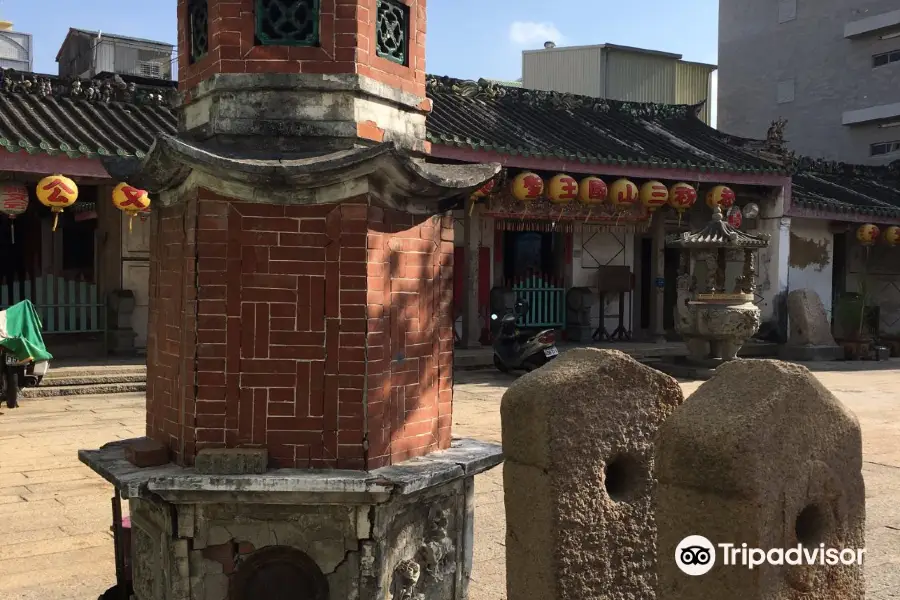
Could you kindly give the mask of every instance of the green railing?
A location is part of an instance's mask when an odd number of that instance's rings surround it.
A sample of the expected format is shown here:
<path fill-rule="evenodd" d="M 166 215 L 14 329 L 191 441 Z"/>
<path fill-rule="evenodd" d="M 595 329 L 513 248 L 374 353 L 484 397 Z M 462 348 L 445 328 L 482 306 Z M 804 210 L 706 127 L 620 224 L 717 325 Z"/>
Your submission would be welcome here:
<path fill-rule="evenodd" d="M 88 282 L 67 280 L 53 275 L 45 275 L 38 278 L 8 281 L 0 281 L 0 311 L 25 299 L 31 300 L 40 316 L 43 326 L 43 333 L 95 333 L 104 331 L 104 306 L 98 300 L 97 285 Z"/>
<path fill-rule="evenodd" d="M 530 306 L 529 312 L 519 319 L 519 326 L 531 328 L 537 327 L 554 328 L 563 327 L 565 320 L 565 289 L 562 280 L 549 275 L 541 274 L 536 274 L 514 279 L 508 286 L 515 291 L 517 297 L 526 301 Z"/>

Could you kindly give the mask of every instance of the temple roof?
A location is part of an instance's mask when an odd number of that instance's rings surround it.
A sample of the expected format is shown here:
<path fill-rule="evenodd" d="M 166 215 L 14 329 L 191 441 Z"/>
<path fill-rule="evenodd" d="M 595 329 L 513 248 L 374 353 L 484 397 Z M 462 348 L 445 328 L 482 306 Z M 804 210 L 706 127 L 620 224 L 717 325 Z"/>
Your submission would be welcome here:
<path fill-rule="evenodd" d="M 810 210 L 836 213 L 869 215 L 875 217 L 900 218 L 900 162 L 885 167 L 854 165 L 833 162 L 801 160 L 798 164 L 797 172 L 792 176 L 792 204 Z"/>
<path fill-rule="evenodd" d="M 727 135 L 708 126 L 697 116 L 702 105 L 670 105 L 626 102 L 575 95 L 516 88 L 483 80 L 477 82 L 441 77 L 428 77 L 426 86 L 434 107 L 427 123 L 428 138 L 432 143 L 495 152 L 506 155 L 570 160 L 598 164 L 667 168 L 713 172 L 787 174 L 783 166 L 759 156 L 758 150 L 764 142 Z"/>
<path fill-rule="evenodd" d="M 740 248 L 747 249 L 768 247 L 769 241 L 769 236 L 765 234 L 753 235 L 734 228 L 724 219 L 720 209 L 716 208 L 713 212 L 712 219 L 702 230 L 692 233 L 685 232 L 668 236 L 666 240 L 666 246 L 678 248 Z"/>
<path fill-rule="evenodd" d="M 793 173 L 792 202 L 798 207 L 822 212 L 900 218 L 900 167 L 870 167 L 783 157 L 783 121 L 771 137 L 778 140 L 754 140 L 727 135 L 707 126 L 697 116 L 700 105 L 667 105 L 625 102 L 517 88 L 494 82 L 477 82 L 430 76 L 427 82 L 434 109 L 427 121 L 427 136 L 432 143 L 493 152 L 505 155 L 578 161 L 590 164 L 668 167 L 709 172 Z M 75 80 L 7 70 L 0 73 L 0 146 L 10 151 L 101 159 L 105 162 L 135 162 L 145 156 L 157 135 L 176 135 L 177 128 L 175 83 L 105 73 L 92 80 Z"/>
<path fill-rule="evenodd" d="M 83 157 L 94 158 L 114 157 L 125 158 L 142 158 L 158 134 L 175 134 L 177 121 L 170 107 L 173 100 L 171 82 L 153 86 L 144 84 L 145 79 L 112 75 L 91 80 L 66 80 L 58 77 L 38 75 L 7 70 L 0 73 L 0 146 L 10 151 L 24 151 L 30 154 L 66 155 L 71 158 Z"/>

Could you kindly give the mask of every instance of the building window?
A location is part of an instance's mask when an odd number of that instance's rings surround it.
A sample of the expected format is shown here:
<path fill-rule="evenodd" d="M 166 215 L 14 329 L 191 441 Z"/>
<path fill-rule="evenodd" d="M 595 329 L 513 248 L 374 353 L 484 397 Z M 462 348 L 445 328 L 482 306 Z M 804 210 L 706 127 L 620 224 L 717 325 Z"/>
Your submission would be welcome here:
<path fill-rule="evenodd" d="M 207 54 L 209 37 L 208 29 L 208 0 L 188 0 L 188 33 L 189 55 L 189 63 L 195 63 Z"/>
<path fill-rule="evenodd" d="M 259 44 L 268 45 L 318 46 L 319 42 L 319 26 L 320 0 L 256 0 L 256 37 Z"/>
<path fill-rule="evenodd" d="M 900 62 L 900 50 L 896 50 L 894 51 L 873 55 L 873 68 L 875 68 L 887 65 L 891 63 L 896 63 Z"/>
<path fill-rule="evenodd" d="M 409 29 L 409 8 L 397 0 L 377 0 L 376 37 L 376 54 L 381 57 L 403 65 L 408 65 Z"/>
<path fill-rule="evenodd" d="M 873 144 L 870 145 L 870 156 L 876 156 L 884 155 L 892 153 L 900 152 L 900 141 L 893 141 L 889 142 L 885 142 Z"/>
<path fill-rule="evenodd" d="M 792 21 L 796 18 L 797 4 L 796 0 L 779 0 L 778 5 L 778 22 L 781 24 Z"/>
<path fill-rule="evenodd" d="M 781 104 L 786 103 L 793 102 L 795 98 L 795 79 L 789 79 L 787 80 L 779 81 L 777 85 L 777 103 Z"/>
<path fill-rule="evenodd" d="M 140 76 L 150 78 L 162 78 L 162 66 L 160 63 L 152 61 L 139 61 L 139 72 Z"/>

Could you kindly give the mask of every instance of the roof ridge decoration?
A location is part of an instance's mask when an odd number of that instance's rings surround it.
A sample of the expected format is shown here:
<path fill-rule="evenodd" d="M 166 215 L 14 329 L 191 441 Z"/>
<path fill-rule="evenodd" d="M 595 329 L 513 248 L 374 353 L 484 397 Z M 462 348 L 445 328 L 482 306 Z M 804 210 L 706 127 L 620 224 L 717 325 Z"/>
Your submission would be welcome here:
<path fill-rule="evenodd" d="M 889 178 L 900 180 L 900 159 L 886 165 L 869 165 L 848 163 L 803 156 L 795 158 L 794 169 L 794 174 L 801 174 L 805 173 L 882 179 Z"/>
<path fill-rule="evenodd" d="M 126 82 L 117 73 L 111 78 L 98 78 L 90 79 L 53 77 L 18 71 L 11 69 L 5 69 L 0 72 L 0 93 L 17 94 L 33 95 L 43 99 L 49 96 L 102 103 L 119 102 L 140 105 L 152 105 L 172 108 L 178 103 L 178 93 L 174 88 L 164 89 L 151 86 L 139 86 L 133 82 Z"/>
<path fill-rule="evenodd" d="M 463 97 L 495 101 L 507 99 L 526 103 L 538 108 L 570 110 L 586 109 L 601 112 L 616 112 L 628 114 L 635 118 L 655 119 L 699 119 L 699 114 L 706 102 L 705 100 L 695 104 L 668 104 L 629 102 L 561 92 L 538 90 L 510 86 L 482 78 L 477 81 L 459 79 L 446 76 L 429 75 L 426 79 L 426 88 L 429 93 L 459 95 Z"/>

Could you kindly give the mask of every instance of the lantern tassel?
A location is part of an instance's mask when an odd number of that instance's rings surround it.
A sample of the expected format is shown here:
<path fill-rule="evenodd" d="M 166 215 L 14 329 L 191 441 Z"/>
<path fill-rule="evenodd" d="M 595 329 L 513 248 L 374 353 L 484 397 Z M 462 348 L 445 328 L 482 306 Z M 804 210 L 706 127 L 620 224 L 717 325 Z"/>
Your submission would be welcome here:
<path fill-rule="evenodd" d="M 470 198 L 469 202 L 469 206 L 468 215 L 471 217 L 473 213 L 476 202 L 475 199 Z"/>
<path fill-rule="evenodd" d="M 131 234 L 133 230 L 133 229 L 134 214 L 129 215 L 128 226 L 129 234 Z"/>
<path fill-rule="evenodd" d="M 14 221 L 12 220 L 10 221 L 11 229 L 11 243 L 15 245 L 15 230 Z"/>
<path fill-rule="evenodd" d="M 54 218 L 52 228 L 52 232 L 56 232 L 58 224 L 59 213 L 58 211 L 54 211 Z"/>

